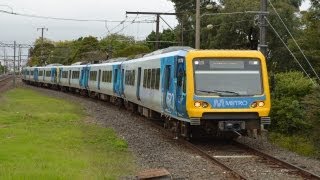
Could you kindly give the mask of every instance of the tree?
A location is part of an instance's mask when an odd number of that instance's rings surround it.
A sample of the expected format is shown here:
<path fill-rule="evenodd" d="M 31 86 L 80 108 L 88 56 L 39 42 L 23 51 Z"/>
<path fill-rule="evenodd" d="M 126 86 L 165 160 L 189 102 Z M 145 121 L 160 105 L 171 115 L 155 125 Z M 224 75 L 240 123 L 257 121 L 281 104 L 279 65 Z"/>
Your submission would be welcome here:
<path fill-rule="evenodd" d="M 163 49 L 168 47 L 171 46 L 179 45 L 179 43 L 177 41 L 177 35 L 174 30 L 168 29 L 166 29 L 162 31 L 164 32 L 160 32 L 159 35 L 160 36 L 159 40 L 164 42 L 159 42 L 159 49 Z M 156 39 L 156 34 L 153 30 L 147 37 L 146 39 L 148 47 L 153 50 L 157 50 L 155 49 Z"/>

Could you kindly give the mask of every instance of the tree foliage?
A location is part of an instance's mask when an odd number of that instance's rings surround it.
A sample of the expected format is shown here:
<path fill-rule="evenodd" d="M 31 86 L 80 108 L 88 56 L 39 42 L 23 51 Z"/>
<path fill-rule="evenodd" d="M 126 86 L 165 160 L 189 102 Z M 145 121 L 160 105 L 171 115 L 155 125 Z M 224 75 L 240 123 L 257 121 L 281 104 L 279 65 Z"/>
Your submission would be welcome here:
<path fill-rule="evenodd" d="M 85 37 L 81 37 L 76 40 L 70 41 L 66 41 L 54 42 L 46 39 L 42 45 L 40 38 L 35 41 L 35 47 L 30 50 L 30 55 L 31 57 L 28 63 L 29 66 L 40 65 L 58 63 L 62 64 L 67 65 L 77 62 L 89 62 L 93 63 L 99 61 L 106 60 L 113 57 L 132 56 L 142 53 L 147 53 L 151 51 L 145 44 L 141 43 L 136 43 L 133 37 L 115 34 L 112 34 L 99 41 L 97 38 L 91 36 Z M 43 55 L 41 59 L 41 52 L 43 49 Z"/>

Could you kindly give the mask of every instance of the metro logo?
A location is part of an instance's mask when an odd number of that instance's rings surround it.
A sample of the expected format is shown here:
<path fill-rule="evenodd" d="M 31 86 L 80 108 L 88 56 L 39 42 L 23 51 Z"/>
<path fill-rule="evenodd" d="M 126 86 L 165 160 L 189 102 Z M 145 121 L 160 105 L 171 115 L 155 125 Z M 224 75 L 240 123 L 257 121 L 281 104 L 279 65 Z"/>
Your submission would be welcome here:
<path fill-rule="evenodd" d="M 248 107 L 249 104 L 248 101 L 244 100 L 231 100 L 219 99 L 215 99 L 213 102 L 213 107 L 218 108 L 225 108 L 242 107 Z"/>

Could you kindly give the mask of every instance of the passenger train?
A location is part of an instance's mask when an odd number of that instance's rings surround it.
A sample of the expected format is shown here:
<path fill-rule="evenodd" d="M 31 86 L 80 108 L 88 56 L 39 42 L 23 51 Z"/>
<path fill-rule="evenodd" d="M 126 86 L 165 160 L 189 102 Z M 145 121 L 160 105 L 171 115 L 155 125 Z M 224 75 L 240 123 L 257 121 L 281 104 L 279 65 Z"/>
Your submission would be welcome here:
<path fill-rule="evenodd" d="M 233 135 L 246 135 L 248 131 L 260 130 L 263 124 L 270 124 L 269 112 L 271 107 L 266 61 L 261 52 L 249 50 L 195 50 L 184 47 L 176 47 L 156 51 L 137 59 L 114 61 L 100 64 L 78 65 L 65 66 L 61 65 L 54 65 L 43 67 L 24 67 L 23 72 L 23 81 L 34 85 L 50 87 L 65 91 L 78 92 L 83 95 L 93 96 L 97 98 L 115 103 L 149 118 L 162 117 L 165 127 L 170 128 L 183 137 L 191 137 L 197 133 L 216 136 Z"/>

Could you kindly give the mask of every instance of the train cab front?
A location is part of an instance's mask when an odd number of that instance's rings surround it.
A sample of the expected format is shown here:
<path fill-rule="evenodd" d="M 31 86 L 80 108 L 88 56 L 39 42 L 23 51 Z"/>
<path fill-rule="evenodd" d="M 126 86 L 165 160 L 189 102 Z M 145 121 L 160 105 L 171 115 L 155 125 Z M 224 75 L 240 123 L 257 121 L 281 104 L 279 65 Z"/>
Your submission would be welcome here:
<path fill-rule="evenodd" d="M 271 105 L 266 63 L 263 55 L 259 51 L 213 50 L 195 50 L 188 53 L 186 58 L 187 82 L 187 110 L 191 125 L 198 126 L 205 129 L 209 133 L 215 133 L 232 132 L 244 134 L 249 130 L 260 129 L 262 124 L 270 124 L 270 118 L 268 117 Z"/>

